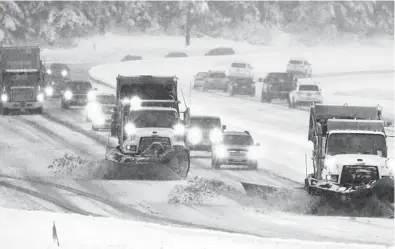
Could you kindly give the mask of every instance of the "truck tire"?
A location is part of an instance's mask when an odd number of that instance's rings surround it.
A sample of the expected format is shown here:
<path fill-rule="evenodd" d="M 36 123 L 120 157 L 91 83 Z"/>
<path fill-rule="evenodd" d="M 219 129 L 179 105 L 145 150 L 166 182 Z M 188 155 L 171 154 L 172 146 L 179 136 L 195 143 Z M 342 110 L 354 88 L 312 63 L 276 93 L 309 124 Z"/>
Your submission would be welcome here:
<path fill-rule="evenodd" d="M 40 108 L 37 108 L 35 112 L 37 112 L 35 113 L 41 115 L 43 112 L 43 107 L 38 107 Z"/>
<path fill-rule="evenodd" d="M 92 129 L 93 131 L 97 131 L 98 130 L 92 123 Z"/>
<path fill-rule="evenodd" d="M 211 165 L 212 163 L 212 168 L 216 169 L 220 169 L 221 164 L 214 158 L 212 158 Z"/>
<path fill-rule="evenodd" d="M 234 96 L 234 89 L 232 85 L 229 85 L 227 90 L 229 95 L 230 96 Z"/>
<path fill-rule="evenodd" d="M 265 93 L 262 93 L 261 98 L 261 102 L 263 103 L 267 103 L 271 102 L 271 100 L 268 96 L 267 97 Z"/>
<path fill-rule="evenodd" d="M 111 137 L 116 137 L 117 135 L 117 131 L 116 126 L 112 125 L 111 124 L 111 128 L 110 133 Z"/>
<path fill-rule="evenodd" d="M 9 111 L 6 107 L 0 106 L 0 114 L 3 115 L 8 115 Z"/>
<path fill-rule="evenodd" d="M 258 166 L 258 163 L 256 162 L 249 164 L 248 167 L 249 170 L 257 170 Z"/>
<path fill-rule="evenodd" d="M 61 104 L 63 109 L 69 109 L 69 104 L 67 103 L 62 100 Z"/>

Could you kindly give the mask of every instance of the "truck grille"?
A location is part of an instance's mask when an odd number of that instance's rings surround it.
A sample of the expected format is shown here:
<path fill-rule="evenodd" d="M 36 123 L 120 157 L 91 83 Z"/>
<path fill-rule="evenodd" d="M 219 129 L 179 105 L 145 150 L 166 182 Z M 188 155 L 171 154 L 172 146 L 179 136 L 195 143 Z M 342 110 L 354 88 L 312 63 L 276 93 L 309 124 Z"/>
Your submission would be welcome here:
<path fill-rule="evenodd" d="M 378 167 L 376 166 L 358 165 L 345 165 L 343 168 L 341 176 L 340 183 L 341 184 L 345 186 L 356 186 L 366 184 L 373 180 L 378 180 L 379 178 Z"/>
<path fill-rule="evenodd" d="M 22 102 L 35 101 L 34 90 L 35 89 L 29 88 L 13 88 L 15 89 L 11 89 L 10 94 L 11 92 L 10 101 L 13 102 Z"/>
<path fill-rule="evenodd" d="M 244 156 L 248 153 L 247 152 L 246 150 L 236 149 L 229 149 L 228 151 L 230 156 Z"/>
<path fill-rule="evenodd" d="M 140 140 L 139 148 L 138 152 L 140 153 L 147 149 L 152 143 L 157 142 L 158 142 L 164 146 L 165 150 L 169 150 L 171 147 L 171 145 L 170 138 L 164 137 L 141 137 Z"/>

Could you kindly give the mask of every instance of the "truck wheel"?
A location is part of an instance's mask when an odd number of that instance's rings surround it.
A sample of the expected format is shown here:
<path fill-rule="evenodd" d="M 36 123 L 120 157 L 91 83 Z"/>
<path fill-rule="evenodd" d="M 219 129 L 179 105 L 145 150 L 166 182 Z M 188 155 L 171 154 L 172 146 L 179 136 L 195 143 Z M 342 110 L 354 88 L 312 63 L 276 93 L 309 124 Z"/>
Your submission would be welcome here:
<path fill-rule="evenodd" d="M 290 109 L 294 109 L 295 107 L 295 105 L 294 100 L 289 100 L 289 107 Z"/>
<path fill-rule="evenodd" d="M 93 131 L 97 131 L 98 130 L 92 123 L 92 129 Z"/>
<path fill-rule="evenodd" d="M 65 103 L 62 99 L 62 108 L 65 109 L 69 109 L 69 105 L 66 101 Z"/>
<path fill-rule="evenodd" d="M 228 88 L 228 92 L 229 96 L 234 96 L 234 90 L 232 85 L 229 85 Z"/>
<path fill-rule="evenodd" d="M 112 125 L 111 128 L 111 129 L 110 133 L 111 137 L 116 137 L 117 135 L 117 131 L 116 127 Z"/>
<path fill-rule="evenodd" d="M 0 108 L 0 114 L 3 115 L 8 115 L 9 112 L 7 108 L 2 106 Z"/>
<path fill-rule="evenodd" d="M 249 164 L 248 167 L 249 170 L 257 170 L 258 166 L 258 163 L 256 162 Z"/>
<path fill-rule="evenodd" d="M 212 163 L 212 168 L 216 169 L 220 169 L 220 165 L 221 165 L 216 159 L 212 158 L 211 165 Z"/>
<path fill-rule="evenodd" d="M 36 109 L 36 113 L 40 115 L 43 113 L 43 107 L 40 107 Z"/>

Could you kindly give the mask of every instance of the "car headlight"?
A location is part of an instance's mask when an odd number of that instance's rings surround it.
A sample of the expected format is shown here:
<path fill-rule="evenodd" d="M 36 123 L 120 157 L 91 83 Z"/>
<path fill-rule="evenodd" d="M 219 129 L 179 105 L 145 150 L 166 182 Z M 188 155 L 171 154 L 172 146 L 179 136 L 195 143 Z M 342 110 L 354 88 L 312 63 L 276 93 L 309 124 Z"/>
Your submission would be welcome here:
<path fill-rule="evenodd" d="M 184 135 L 185 131 L 185 129 L 184 125 L 180 124 L 178 124 L 174 126 L 174 131 L 176 136 L 180 136 Z"/>
<path fill-rule="evenodd" d="M 194 127 L 195 128 L 191 128 L 188 132 L 188 136 L 187 137 L 189 142 L 191 142 L 193 144 L 198 144 L 202 139 L 202 133 L 201 129 Z"/>
<path fill-rule="evenodd" d="M 93 91 L 89 91 L 87 95 L 88 101 L 92 101 L 96 99 L 94 98 L 96 97 L 94 92 Z"/>
<path fill-rule="evenodd" d="M 91 102 L 87 104 L 86 109 L 88 116 L 88 117 L 92 118 L 93 117 L 96 115 L 97 115 L 101 114 L 101 107 L 99 103 L 97 102 Z"/>
<path fill-rule="evenodd" d="M 122 100 L 122 104 L 126 105 L 126 104 L 130 103 L 130 99 L 126 97 L 125 96 Z"/>
<path fill-rule="evenodd" d="M 222 141 L 222 133 L 220 129 L 213 129 L 210 133 L 209 138 L 210 136 L 210 141 L 213 143 L 218 143 Z"/>
<path fill-rule="evenodd" d="M 63 70 L 61 73 L 63 77 L 66 77 L 68 74 L 67 70 Z"/>
<path fill-rule="evenodd" d="M 259 153 L 257 149 L 258 148 L 252 147 L 250 149 L 249 147 L 248 153 L 247 155 L 249 159 L 257 159 L 259 155 Z"/>
<path fill-rule="evenodd" d="M 39 93 L 37 96 L 37 101 L 42 102 L 43 102 L 45 98 L 44 99 L 44 94 L 43 93 Z"/>
<path fill-rule="evenodd" d="M 95 125 L 104 125 L 105 121 L 105 119 L 103 115 L 99 114 L 98 115 L 94 115 L 92 118 L 92 123 Z"/>
<path fill-rule="evenodd" d="M 6 93 L 2 93 L 4 94 L 1 94 L 1 101 L 3 102 L 7 102 L 8 100 L 8 95 Z"/>
<path fill-rule="evenodd" d="M 52 96 L 53 94 L 53 88 L 51 86 L 47 86 L 45 89 L 45 94 L 48 96 Z"/>
<path fill-rule="evenodd" d="M 338 175 L 326 175 L 326 180 L 336 182 L 338 181 Z"/>
<path fill-rule="evenodd" d="M 225 146 L 221 145 L 215 148 L 215 156 L 218 158 L 222 158 L 226 157 L 227 153 L 227 148 Z"/>
<path fill-rule="evenodd" d="M 73 94 L 72 93 L 70 90 L 67 90 L 64 94 L 64 96 L 66 100 L 70 100 L 71 99 Z"/>
<path fill-rule="evenodd" d="M 135 134 L 136 132 L 136 128 L 134 124 L 132 123 L 127 123 L 124 128 L 125 132 L 128 136 L 131 136 Z"/>
<path fill-rule="evenodd" d="M 46 73 L 47 71 L 47 74 L 51 75 L 52 73 L 51 69 L 47 69 Z"/>

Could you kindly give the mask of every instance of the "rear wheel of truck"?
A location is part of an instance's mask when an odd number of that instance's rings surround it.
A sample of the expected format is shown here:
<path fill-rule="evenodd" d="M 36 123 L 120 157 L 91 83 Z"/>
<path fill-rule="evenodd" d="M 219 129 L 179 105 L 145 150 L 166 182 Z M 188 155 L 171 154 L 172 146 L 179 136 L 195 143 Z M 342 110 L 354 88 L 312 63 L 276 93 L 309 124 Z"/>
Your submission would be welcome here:
<path fill-rule="evenodd" d="M 6 107 L 0 106 L 0 114 L 3 115 L 8 115 L 9 111 Z"/>
<path fill-rule="evenodd" d="M 229 95 L 230 96 L 234 96 L 234 89 L 232 85 L 229 85 L 227 90 Z"/>
<path fill-rule="evenodd" d="M 249 164 L 248 167 L 249 170 L 257 170 L 258 166 L 258 163 L 256 162 Z"/>
<path fill-rule="evenodd" d="M 42 114 L 43 112 L 43 107 L 38 107 L 40 108 L 37 108 L 35 112 L 38 114 Z"/>
<path fill-rule="evenodd" d="M 212 158 L 211 165 L 212 163 L 212 168 L 216 169 L 220 169 L 220 165 L 221 165 L 216 159 Z"/>
<path fill-rule="evenodd" d="M 63 109 L 69 109 L 69 104 L 67 103 L 62 100 L 61 104 Z"/>

